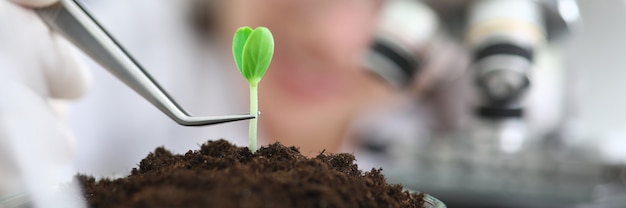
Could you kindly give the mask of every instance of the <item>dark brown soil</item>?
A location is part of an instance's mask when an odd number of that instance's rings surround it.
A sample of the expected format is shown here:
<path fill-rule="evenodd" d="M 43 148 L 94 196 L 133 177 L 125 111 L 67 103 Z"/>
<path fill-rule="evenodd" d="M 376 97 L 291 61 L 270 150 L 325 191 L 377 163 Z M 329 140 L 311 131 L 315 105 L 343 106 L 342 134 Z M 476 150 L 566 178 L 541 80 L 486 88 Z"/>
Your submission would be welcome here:
<path fill-rule="evenodd" d="M 374 169 L 369 172 L 361 172 L 356 165 L 354 156 L 350 154 L 320 154 L 314 158 L 306 158 L 294 147 L 286 147 L 278 143 L 263 147 L 253 154 L 246 148 L 237 147 L 224 140 L 204 143 L 199 151 L 189 151 L 183 155 L 175 155 L 163 148 L 158 148 L 141 161 L 138 168 L 133 169 L 130 176 L 114 180 L 104 179 L 96 182 L 92 177 L 80 175 L 85 196 L 91 207 L 256 207 L 296 207 L 300 208 L 315 207 L 423 207 L 423 195 L 411 194 L 403 190 L 402 185 L 388 185 L 380 170 Z"/>

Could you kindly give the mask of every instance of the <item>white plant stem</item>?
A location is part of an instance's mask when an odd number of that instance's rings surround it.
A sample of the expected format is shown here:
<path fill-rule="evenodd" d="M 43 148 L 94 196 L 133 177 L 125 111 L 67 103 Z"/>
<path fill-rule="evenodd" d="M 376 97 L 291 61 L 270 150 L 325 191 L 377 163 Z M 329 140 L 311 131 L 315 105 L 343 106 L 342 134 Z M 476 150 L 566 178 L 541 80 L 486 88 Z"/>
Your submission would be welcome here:
<path fill-rule="evenodd" d="M 258 83 L 256 84 L 250 84 L 250 113 L 253 114 L 257 114 L 257 118 L 249 120 L 249 148 L 252 153 L 256 152 L 257 148 L 257 136 L 258 116 Z"/>

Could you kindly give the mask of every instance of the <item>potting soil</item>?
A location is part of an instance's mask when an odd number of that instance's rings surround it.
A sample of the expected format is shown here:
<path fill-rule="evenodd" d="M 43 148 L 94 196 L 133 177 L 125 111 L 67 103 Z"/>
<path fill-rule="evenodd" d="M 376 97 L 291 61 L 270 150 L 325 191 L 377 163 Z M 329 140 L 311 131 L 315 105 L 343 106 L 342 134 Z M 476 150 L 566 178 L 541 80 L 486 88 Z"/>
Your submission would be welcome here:
<path fill-rule="evenodd" d="M 423 207 L 423 195 L 412 194 L 403 190 L 402 185 L 391 185 L 387 183 L 379 168 L 366 172 L 360 171 L 355 163 L 355 157 L 351 154 L 329 154 L 321 153 L 313 158 L 304 157 L 295 147 L 286 147 L 278 143 L 261 148 L 253 155 L 248 148 L 235 146 L 224 140 L 206 142 L 197 151 L 189 151 L 183 155 L 173 154 L 160 146 L 139 163 L 139 167 L 132 170 L 131 174 L 125 178 L 96 180 L 92 177 L 84 175 L 78 177 L 82 183 L 84 195 L 90 207 L 216 207 L 269 207 L 273 208 L 288 207 L 308 208 L 323 207 Z"/>

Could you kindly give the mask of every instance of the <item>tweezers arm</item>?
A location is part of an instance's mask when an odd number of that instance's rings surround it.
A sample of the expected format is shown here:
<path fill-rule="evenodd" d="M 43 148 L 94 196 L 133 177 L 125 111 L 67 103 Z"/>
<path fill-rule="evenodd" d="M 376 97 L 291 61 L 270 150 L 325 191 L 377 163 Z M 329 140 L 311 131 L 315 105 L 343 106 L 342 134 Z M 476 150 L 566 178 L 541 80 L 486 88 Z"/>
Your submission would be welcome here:
<path fill-rule="evenodd" d="M 124 49 L 110 36 L 76 0 L 61 0 L 60 2 L 48 7 L 36 10 L 37 14 L 54 30 L 62 35 L 120 80 L 147 100 L 179 124 L 187 126 L 194 126 L 207 125 L 256 118 L 254 115 L 223 116 L 209 117 L 192 117 L 183 110 Z"/>

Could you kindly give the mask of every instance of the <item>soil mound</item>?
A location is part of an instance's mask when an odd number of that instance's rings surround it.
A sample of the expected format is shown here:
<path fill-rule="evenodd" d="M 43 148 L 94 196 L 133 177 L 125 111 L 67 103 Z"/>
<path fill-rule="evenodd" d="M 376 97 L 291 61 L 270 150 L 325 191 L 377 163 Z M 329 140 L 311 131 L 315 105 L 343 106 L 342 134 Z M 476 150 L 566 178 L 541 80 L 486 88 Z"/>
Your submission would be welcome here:
<path fill-rule="evenodd" d="M 402 185 L 388 185 L 379 168 L 366 172 L 360 171 L 355 163 L 355 157 L 351 154 L 329 154 L 321 153 L 313 158 L 304 157 L 296 147 L 286 147 L 279 143 L 260 148 L 254 155 L 245 147 L 237 147 L 224 140 L 205 142 L 198 151 L 189 151 L 183 155 L 176 155 L 160 146 L 141 161 L 138 168 L 134 168 L 128 177 L 117 179 L 104 179 L 97 181 L 91 176 L 79 175 L 84 194 L 90 207 L 266 207 L 270 208 L 291 207 L 307 208 L 320 207 L 422 207 L 424 203 L 422 194 L 418 195 L 403 191 Z"/>

